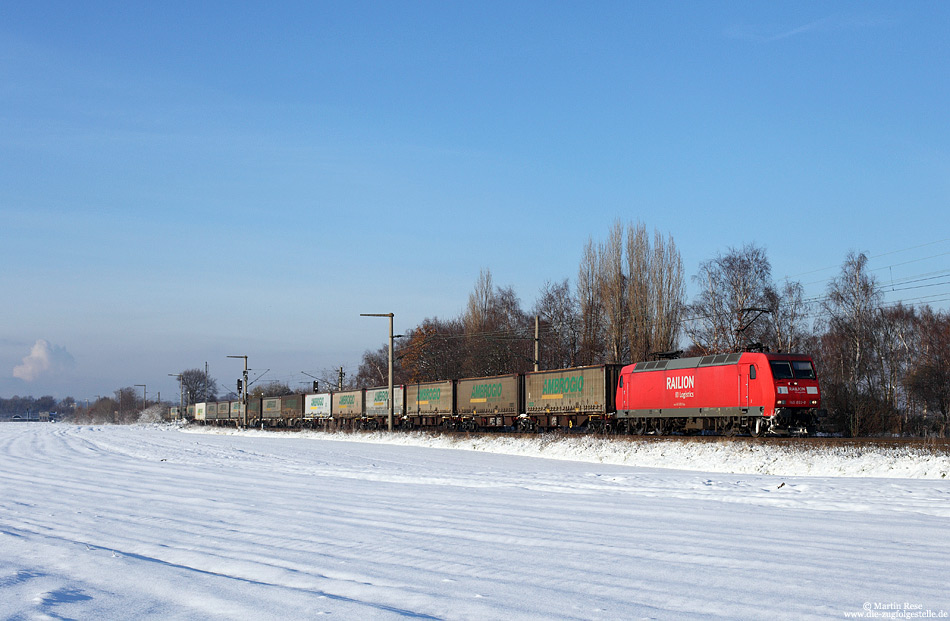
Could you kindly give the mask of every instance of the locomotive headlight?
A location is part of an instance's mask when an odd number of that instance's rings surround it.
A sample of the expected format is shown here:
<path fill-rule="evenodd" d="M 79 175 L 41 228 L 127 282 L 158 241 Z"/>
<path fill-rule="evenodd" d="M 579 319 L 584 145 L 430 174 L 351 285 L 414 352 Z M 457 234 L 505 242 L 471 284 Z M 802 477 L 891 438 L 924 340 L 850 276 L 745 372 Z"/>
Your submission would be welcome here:
<path fill-rule="evenodd" d="M 778 400 L 777 403 L 777 405 L 785 405 L 785 400 Z"/>
<path fill-rule="evenodd" d="M 817 400 L 813 400 L 809 403 L 812 405 L 817 405 L 818 403 L 818 401 Z"/>

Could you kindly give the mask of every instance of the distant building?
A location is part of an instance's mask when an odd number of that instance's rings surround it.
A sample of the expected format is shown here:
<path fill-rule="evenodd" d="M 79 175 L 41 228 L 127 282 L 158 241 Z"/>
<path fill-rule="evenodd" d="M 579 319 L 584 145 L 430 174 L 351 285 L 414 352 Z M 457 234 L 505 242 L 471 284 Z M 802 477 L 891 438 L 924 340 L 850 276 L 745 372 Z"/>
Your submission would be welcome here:
<path fill-rule="evenodd" d="M 0 422 L 46 422 L 55 421 L 55 417 L 56 413 L 46 412 L 28 412 L 26 413 L 8 414 L 0 415 Z"/>

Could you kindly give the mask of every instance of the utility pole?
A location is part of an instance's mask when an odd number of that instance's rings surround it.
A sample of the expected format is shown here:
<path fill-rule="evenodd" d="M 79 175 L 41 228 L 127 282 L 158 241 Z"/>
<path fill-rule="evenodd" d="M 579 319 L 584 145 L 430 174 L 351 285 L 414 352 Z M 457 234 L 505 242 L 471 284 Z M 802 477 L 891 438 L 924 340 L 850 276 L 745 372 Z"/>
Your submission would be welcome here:
<path fill-rule="evenodd" d="M 341 392 L 343 390 L 344 378 L 345 377 L 344 368 L 340 366 L 339 370 L 338 381 L 338 388 Z"/>
<path fill-rule="evenodd" d="M 388 431 L 393 432 L 394 402 L 393 361 L 393 343 L 394 339 L 393 330 L 394 313 L 388 313 L 384 314 L 361 314 L 361 316 L 378 317 L 389 317 L 389 348 L 388 371 L 388 402 L 389 406 L 388 419 Z"/>
<path fill-rule="evenodd" d="M 539 315 L 535 315 L 534 354 L 534 370 L 535 372 L 539 371 L 540 359 L 540 319 Z"/>

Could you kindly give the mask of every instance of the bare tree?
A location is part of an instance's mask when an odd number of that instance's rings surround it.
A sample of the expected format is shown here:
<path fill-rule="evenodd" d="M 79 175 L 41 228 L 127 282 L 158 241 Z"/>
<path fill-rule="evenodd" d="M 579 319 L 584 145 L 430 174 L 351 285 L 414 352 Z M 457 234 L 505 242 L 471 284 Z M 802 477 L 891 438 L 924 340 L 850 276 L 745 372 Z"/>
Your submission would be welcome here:
<path fill-rule="evenodd" d="M 187 404 L 216 401 L 218 388 L 214 379 L 209 377 L 202 369 L 195 368 L 186 370 L 181 373 L 181 382 L 184 392 Z"/>
<path fill-rule="evenodd" d="M 666 352 L 676 349 L 684 306 L 685 294 L 685 279 L 682 259 L 671 236 L 665 240 L 657 229 L 654 233 L 653 254 L 650 268 L 651 280 L 650 288 L 653 301 L 653 307 L 651 315 L 652 323 L 651 346 L 655 352 Z"/>
<path fill-rule="evenodd" d="M 540 317 L 542 326 L 541 353 L 542 368 L 551 369 L 577 366 L 581 334 L 581 324 L 577 301 L 572 291 L 568 279 L 555 283 L 547 282 L 541 291 L 533 314 Z"/>
<path fill-rule="evenodd" d="M 364 386 L 360 382 L 359 370 L 357 376 L 346 372 L 345 367 L 339 367 L 324 368 L 311 374 L 307 374 L 312 380 L 316 380 L 318 386 L 318 390 L 322 392 L 328 391 L 349 390 Z M 386 346 L 386 357 L 383 362 L 384 368 L 384 374 L 388 369 L 388 343 Z M 372 353 L 367 351 L 364 355 L 364 363 L 365 361 L 365 355 Z M 312 390 L 312 384 L 307 390 Z M 359 369 L 363 369 L 362 362 Z"/>
<path fill-rule="evenodd" d="M 404 346 L 400 348 L 401 365 L 405 373 L 405 382 L 424 382 L 463 377 L 462 367 L 466 354 L 464 344 L 465 333 L 463 322 L 459 320 L 442 321 L 437 318 L 423 320 L 421 325 L 407 332 Z"/>
<path fill-rule="evenodd" d="M 112 398 L 106 397 L 101 397 L 81 411 L 77 411 L 74 420 L 77 422 L 102 423 L 112 423 L 117 422 L 116 417 L 118 409 L 118 402 Z"/>
<path fill-rule="evenodd" d="M 388 385 L 388 376 L 389 346 L 387 342 L 376 350 L 367 350 L 364 354 L 354 382 L 357 387 L 367 388 Z M 401 363 L 402 343 L 398 340 L 394 345 L 393 379 L 395 384 L 406 383 Z"/>
<path fill-rule="evenodd" d="M 653 352 L 673 350 L 677 343 L 685 293 L 682 260 L 671 238 L 667 242 L 656 230 L 652 246 L 644 224 L 629 224 L 625 233 L 619 221 L 612 226 L 606 242 L 597 246 L 589 240 L 580 266 L 578 280 L 578 300 L 581 322 L 581 362 L 587 364 L 647 359 Z"/>
<path fill-rule="evenodd" d="M 769 316 L 766 320 L 767 330 L 763 341 L 769 350 L 781 352 L 800 352 L 804 342 L 808 335 L 808 331 L 804 323 L 807 312 L 806 306 L 803 300 L 803 288 L 800 283 L 786 280 L 781 290 L 777 290 L 774 286 L 767 286 L 765 293 L 765 307 L 770 311 Z"/>
<path fill-rule="evenodd" d="M 630 355 L 633 360 L 648 360 L 653 353 L 670 351 L 676 348 L 685 292 L 682 260 L 672 239 L 665 240 L 658 230 L 654 230 L 652 246 L 644 224 L 639 224 L 629 226 L 627 240 L 627 282 L 628 338 Z"/>
<path fill-rule="evenodd" d="M 276 397 L 294 394 L 295 392 L 285 383 L 277 381 L 273 381 L 271 382 L 254 387 L 249 394 L 255 398 Z"/>
<path fill-rule="evenodd" d="M 936 419 L 933 425 L 923 424 L 919 425 L 921 432 L 933 431 L 945 437 L 950 429 L 950 314 L 943 312 L 935 312 L 927 306 L 921 313 L 919 320 L 919 333 L 920 337 L 919 358 L 906 375 L 905 382 L 909 395 L 924 406 L 923 422 L 932 414 Z"/>
<path fill-rule="evenodd" d="M 597 291 L 604 314 L 604 324 L 607 349 L 607 362 L 618 363 L 624 360 L 628 351 L 626 328 L 628 314 L 626 288 L 626 276 L 624 272 L 624 242 L 623 229 L 619 220 L 611 228 L 607 242 L 600 245 L 598 254 Z"/>
<path fill-rule="evenodd" d="M 137 405 L 137 390 L 133 387 L 125 387 L 114 391 L 116 403 L 116 414 L 113 422 L 120 423 L 128 423 L 138 419 L 138 413 L 142 410 Z"/>
<path fill-rule="evenodd" d="M 530 328 L 531 322 L 526 313 L 521 309 L 520 300 L 512 287 L 496 288 L 493 304 L 492 322 L 488 326 L 491 331 L 483 340 L 483 350 L 488 352 L 488 356 L 483 355 L 479 364 L 468 369 L 475 375 L 492 375 L 525 371 L 530 369 L 533 362 L 531 349 L 533 334 Z"/>
<path fill-rule="evenodd" d="M 584 365 L 595 364 L 604 361 L 603 317 L 601 300 L 598 291 L 598 254 L 593 240 L 589 239 L 585 247 L 579 269 L 577 288 L 577 297 L 580 311 L 581 331 L 579 362 Z"/>
<path fill-rule="evenodd" d="M 650 244 L 645 225 L 638 223 L 628 227 L 626 254 L 627 258 L 627 284 L 626 288 L 628 321 L 628 344 L 631 360 L 647 360 L 654 348 L 653 343 L 655 316 L 654 277 Z"/>
<path fill-rule="evenodd" d="M 870 390 L 870 361 L 869 344 L 874 341 L 872 332 L 875 321 L 875 315 L 881 303 L 882 295 L 874 278 L 868 273 L 866 254 L 850 252 L 839 275 L 829 283 L 828 295 L 823 303 L 828 331 L 841 336 L 843 348 L 839 357 L 838 377 L 854 386 L 861 382 Z"/>
<path fill-rule="evenodd" d="M 887 309 L 878 309 L 875 328 L 873 332 L 875 339 L 872 344 L 874 351 L 872 371 L 876 378 L 876 393 L 887 408 L 881 414 L 882 431 L 894 431 L 901 432 L 906 422 L 905 416 L 908 406 L 904 380 L 912 368 L 916 366 L 919 349 L 919 322 L 916 311 L 899 303 L 895 306 Z"/>
<path fill-rule="evenodd" d="M 876 390 L 874 378 L 874 333 L 882 296 L 874 278 L 868 272 L 866 255 L 851 252 L 847 257 L 839 275 L 829 283 L 827 298 L 823 303 L 825 332 L 822 339 L 822 356 L 825 372 L 824 393 L 839 419 L 839 423 L 852 435 L 865 435 L 881 431 L 874 420 L 881 406 L 880 396 Z"/>
<path fill-rule="evenodd" d="M 464 317 L 465 328 L 470 333 L 475 333 L 484 330 L 492 321 L 492 314 L 494 310 L 495 292 L 491 272 L 487 269 L 481 269 L 474 291 L 470 294 L 466 313 Z"/>
<path fill-rule="evenodd" d="M 749 243 L 740 250 L 730 248 L 726 254 L 701 264 L 699 274 L 694 278 L 702 290 L 697 299 L 690 307 L 693 321 L 688 324 L 687 333 L 695 345 L 704 353 L 736 352 L 741 350 L 746 343 L 761 342 L 766 332 L 766 322 L 760 320 L 767 302 L 766 292 L 771 283 L 771 267 L 764 249 Z"/>
<path fill-rule="evenodd" d="M 509 373 L 524 370 L 531 359 L 528 354 L 528 318 L 521 309 L 518 297 L 511 287 L 494 287 L 490 271 L 482 270 L 473 292 L 469 297 L 467 311 L 462 320 L 465 331 L 465 346 L 466 352 L 462 372 L 467 376 L 482 376 Z"/>

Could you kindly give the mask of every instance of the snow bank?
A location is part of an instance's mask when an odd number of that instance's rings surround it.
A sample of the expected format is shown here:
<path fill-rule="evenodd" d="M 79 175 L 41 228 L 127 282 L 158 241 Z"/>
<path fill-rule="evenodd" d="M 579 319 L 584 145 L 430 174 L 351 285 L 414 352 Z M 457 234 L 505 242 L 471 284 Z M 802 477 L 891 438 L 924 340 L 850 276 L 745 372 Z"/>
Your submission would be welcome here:
<path fill-rule="evenodd" d="M 138 424 L 156 424 L 162 422 L 165 408 L 160 405 L 153 405 L 139 413 Z"/>
<path fill-rule="evenodd" d="M 486 452 L 490 453 L 641 467 L 739 474 L 762 474 L 786 476 L 861 477 L 945 479 L 950 475 L 950 455 L 944 450 L 909 446 L 841 445 L 816 444 L 806 439 L 799 443 L 777 444 L 746 439 L 701 441 L 674 438 L 652 439 L 609 438 L 600 436 L 576 436 L 542 435 L 533 438 L 485 435 L 368 432 L 364 433 L 330 433 L 305 431 L 292 435 L 344 442 L 359 442 Z M 185 431 L 197 433 L 261 435 L 271 437 L 288 437 L 289 433 L 254 430 L 239 430 L 188 426 Z"/>

